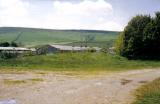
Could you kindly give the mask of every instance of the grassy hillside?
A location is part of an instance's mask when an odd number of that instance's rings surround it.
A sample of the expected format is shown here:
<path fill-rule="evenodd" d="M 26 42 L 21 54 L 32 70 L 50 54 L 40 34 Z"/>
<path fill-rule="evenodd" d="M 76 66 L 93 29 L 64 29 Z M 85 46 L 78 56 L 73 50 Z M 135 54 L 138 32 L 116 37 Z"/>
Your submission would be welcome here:
<path fill-rule="evenodd" d="M 69 43 L 82 41 L 87 35 L 91 35 L 95 37 L 95 42 L 106 42 L 107 45 L 107 42 L 113 42 L 116 38 L 119 33 L 118 32 L 108 31 L 98 31 L 92 30 L 94 31 L 88 30 L 57 30 L 43 29 L 25 28 L 7 27 L 1 27 L 0 30 L 0 41 L 11 41 L 15 40 L 18 35 L 21 34 L 17 40 L 17 42 L 20 42 L 25 45 L 36 45 L 52 43 Z"/>
<path fill-rule="evenodd" d="M 127 59 L 116 55 L 112 55 L 103 53 L 60 53 L 58 54 L 53 54 L 37 56 L 23 57 L 21 57 L 13 59 L 8 59 L 6 60 L 0 59 L 0 69 L 4 69 L 8 68 L 15 69 L 34 69 L 53 70 L 71 70 L 71 71 L 75 70 L 79 70 L 83 71 L 88 70 L 110 70 L 114 71 L 115 70 L 127 70 L 134 69 L 147 68 L 158 67 L 160 66 L 160 62 L 158 61 L 148 61 L 134 60 L 130 60 L 130 61 Z"/>
<path fill-rule="evenodd" d="M 105 41 L 101 41 L 87 42 L 88 43 L 82 42 L 74 42 L 66 44 L 65 45 L 79 46 L 85 46 L 86 45 L 91 47 L 95 47 L 108 48 L 112 46 L 113 46 L 113 44 L 115 41 L 115 39 L 110 39 L 112 40 Z"/>

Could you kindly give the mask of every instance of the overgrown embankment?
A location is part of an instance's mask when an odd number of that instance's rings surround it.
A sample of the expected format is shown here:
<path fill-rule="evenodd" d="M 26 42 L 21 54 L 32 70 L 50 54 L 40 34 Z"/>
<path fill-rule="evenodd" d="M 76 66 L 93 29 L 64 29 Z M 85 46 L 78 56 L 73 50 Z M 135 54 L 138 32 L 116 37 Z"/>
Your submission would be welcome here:
<path fill-rule="evenodd" d="M 160 104 L 160 78 L 158 79 L 157 79 L 150 83 L 143 86 L 139 89 L 136 91 L 136 98 L 137 98 L 135 102 L 132 104 Z"/>
<path fill-rule="evenodd" d="M 0 59 L 0 69 L 34 69 L 59 70 L 72 70 L 70 71 L 77 70 L 121 70 L 136 69 L 145 68 L 160 67 L 160 62 L 158 61 L 149 61 L 133 60 L 129 60 L 123 57 L 117 55 L 113 55 L 104 53 L 56 53 L 58 54 L 53 54 L 37 56 L 22 57 L 11 59 Z"/>

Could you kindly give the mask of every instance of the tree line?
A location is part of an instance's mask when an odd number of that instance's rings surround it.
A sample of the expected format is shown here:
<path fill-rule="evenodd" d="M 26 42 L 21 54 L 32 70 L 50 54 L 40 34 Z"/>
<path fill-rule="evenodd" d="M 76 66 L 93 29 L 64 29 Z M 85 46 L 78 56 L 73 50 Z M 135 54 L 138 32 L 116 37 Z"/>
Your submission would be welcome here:
<path fill-rule="evenodd" d="M 19 45 L 15 42 L 0 42 L 0 47 L 18 47 Z"/>

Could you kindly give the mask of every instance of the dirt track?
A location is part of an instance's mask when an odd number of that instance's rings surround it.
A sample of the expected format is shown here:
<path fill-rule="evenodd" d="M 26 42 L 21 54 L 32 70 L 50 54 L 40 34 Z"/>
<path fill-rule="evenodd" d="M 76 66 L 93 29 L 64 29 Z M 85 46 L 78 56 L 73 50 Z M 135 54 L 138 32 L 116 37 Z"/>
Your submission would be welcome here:
<path fill-rule="evenodd" d="M 138 70 L 123 72 L 115 73 L 107 75 L 108 74 L 90 78 L 85 78 L 73 76 L 74 75 L 57 74 L 53 72 L 51 73 L 37 73 L 33 72 L 15 73 L 0 73 L 0 101 L 12 99 L 16 101 L 17 103 L 18 104 L 128 104 L 132 101 L 134 97 L 133 98 L 132 92 L 141 85 L 145 83 L 153 80 L 159 77 L 160 77 L 160 71 L 159 69 L 155 70 L 147 69 L 149 70 L 144 70 L 136 71 Z"/>

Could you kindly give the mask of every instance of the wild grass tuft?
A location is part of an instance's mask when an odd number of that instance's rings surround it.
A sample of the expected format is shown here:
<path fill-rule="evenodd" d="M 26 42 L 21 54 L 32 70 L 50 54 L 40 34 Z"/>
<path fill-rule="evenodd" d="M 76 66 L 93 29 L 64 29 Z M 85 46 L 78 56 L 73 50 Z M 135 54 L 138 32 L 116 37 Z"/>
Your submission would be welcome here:
<path fill-rule="evenodd" d="M 154 81 L 143 86 L 136 91 L 136 98 L 137 98 L 135 102 L 131 104 L 160 104 L 160 78 L 155 80 Z"/>

